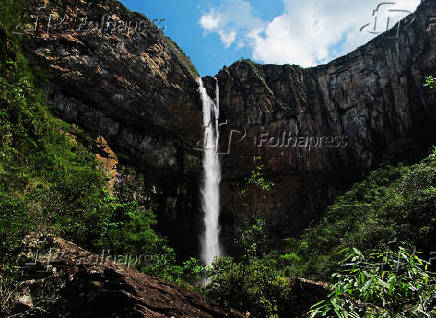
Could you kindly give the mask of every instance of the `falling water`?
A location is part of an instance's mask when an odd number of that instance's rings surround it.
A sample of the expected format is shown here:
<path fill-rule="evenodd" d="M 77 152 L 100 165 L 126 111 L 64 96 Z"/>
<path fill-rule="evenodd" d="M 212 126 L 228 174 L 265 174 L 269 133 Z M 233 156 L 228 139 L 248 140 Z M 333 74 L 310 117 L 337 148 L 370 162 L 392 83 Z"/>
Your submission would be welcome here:
<path fill-rule="evenodd" d="M 210 265 L 215 257 L 221 255 L 221 251 L 219 241 L 219 223 L 220 201 L 219 185 L 221 178 L 221 171 L 218 153 L 219 133 L 218 129 L 219 113 L 219 95 L 218 80 L 216 83 L 216 103 L 213 103 L 208 94 L 200 77 L 199 82 L 199 88 L 203 106 L 204 140 L 204 155 L 203 159 L 204 177 L 204 183 L 201 190 L 201 201 L 204 214 L 204 219 L 205 231 L 201 238 L 201 259 L 205 265 Z"/>

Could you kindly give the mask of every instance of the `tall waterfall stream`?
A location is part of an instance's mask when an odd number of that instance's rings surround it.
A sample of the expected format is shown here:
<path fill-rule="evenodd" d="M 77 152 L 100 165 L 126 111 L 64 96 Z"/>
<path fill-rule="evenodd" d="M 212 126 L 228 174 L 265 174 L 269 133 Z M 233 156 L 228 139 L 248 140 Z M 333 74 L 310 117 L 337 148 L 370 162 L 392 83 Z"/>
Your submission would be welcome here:
<path fill-rule="evenodd" d="M 208 95 L 201 78 L 199 80 L 199 89 L 203 105 L 203 113 L 204 135 L 203 147 L 204 151 L 203 158 L 204 180 L 201 189 L 201 202 L 204 215 L 204 225 L 205 229 L 201 239 L 201 259 L 204 264 L 210 265 L 216 256 L 220 256 L 222 252 L 219 240 L 219 224 L 220 202 L 220 194 L 219 189 L 221 177 L 221 170 L 218 153 L 219 135 L 219 92 L 218 79 L 216 83 L 216 102 L 214 103 Z"/>

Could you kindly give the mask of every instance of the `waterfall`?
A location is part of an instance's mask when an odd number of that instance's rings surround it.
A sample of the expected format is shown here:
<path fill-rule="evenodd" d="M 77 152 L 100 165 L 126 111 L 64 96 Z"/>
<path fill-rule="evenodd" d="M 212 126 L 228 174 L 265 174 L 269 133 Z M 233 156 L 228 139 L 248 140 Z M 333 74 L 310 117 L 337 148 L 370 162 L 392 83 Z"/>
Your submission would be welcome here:
<path fill-rule="evenodd" d="M 208 94 L 200 77 L 199 82 L 199 89 L 203 107 L 204 140 L 203 144 L 204 152 L 203 158 L 204 180 L 201 190 L 201 202 L 204 215 L 204 222 L 205 230 L 201 238 L 201 259 L 205 265 L 210 265 L 215 257 L 221 255 L 221 250 L 219 242 L 219 225 L 220 197 L 219 186 L 221 178 L 221 169 L 218 154 L 219 132 L 219 94 L 218 79 L 216 82 L 216 103 L 213 103 Z"/>

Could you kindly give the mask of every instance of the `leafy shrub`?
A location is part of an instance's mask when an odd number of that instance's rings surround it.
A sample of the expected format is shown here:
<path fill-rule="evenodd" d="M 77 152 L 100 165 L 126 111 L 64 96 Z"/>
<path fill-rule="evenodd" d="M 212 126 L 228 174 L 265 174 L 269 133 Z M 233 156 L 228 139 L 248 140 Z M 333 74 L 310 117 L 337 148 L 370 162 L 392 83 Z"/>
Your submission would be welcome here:
<path fill-rule="evenodd" d="M 234 261 L 231 257 L 223 257 L 215 260 L 208 275 L 210 282 L 206 289 L 206 294 L 212 299 L 226 306 L 232 307 L 244 312 L 250 312 L 250 317 L 279 317 L 280 311 L 285 311 L 291 290 L 289 282 L 287 278 L 279 276 L 272 267 L 262 263 L 260 260 L 253 261 L 248 264 L 239 263 Z"/>
<path fill-rule="evenodd" d="M 426 81 L 424 85 L 426 87 L 430 88 L 431 90 L 435 90 L 436 88 L 436 79 L 432 76 L 427 76 L 425 79 Z"/>
<path fill-rule="evenodd" d="M 209 282 L 206 288 L 206 294 L 212 299 L 226 306 L 232 307 L 242 311 L 250 312 L 252 317 L 278 317 L 279 313 L 288 311 L 288 301 L 291 289 L 288 279 L 279 275 L 272 266 L 264 262 L 263 257 L 264 256 L 263 243 L 265 239 L 263 231 L 263 220 L 257 220 L 257 222 L 242 232 L 238 241 L 238 247 L 241 252 L 240 256 L 236 259 L 229 257 L 221 257 L 216 259 L 208 270 L 207 275 Z"/>
<path fill-rule="evenodd" d="M 356 248 L 344 250 L 346 257 L 339 263 L 344 269 L 340 272 L 332 275 L 333 283 L 331 287 L 332 291 L 327 300 L 323 300 L 312 307 L 310 317 L 413 317 L 434 317 L 436 313 L 436 277 L 433 273 L 428 272 L 426 263 L 416 255 L 400 247 L 397 252 L 390 251 L 372 253 L 366 256 Z"/>
<path fill-rule="evenodd" d="M 236 183 L 235 190 L 238 196 L 238 201 L 241 205 L 241 209 L 245 209 L 248 205 L 249 209 L 249 212 L 252 218 L 250 222 L 262 216 L 265 211 L 260 210 L 261 203 L 265 201 L 271 193 L 275 185 L 274 183 L 266 178 L 265 167 L 262 163 L 262 159 L 261 156 L 255 156 L 252 160 L 252 170 L 249 176 L 243 180 Z"/>

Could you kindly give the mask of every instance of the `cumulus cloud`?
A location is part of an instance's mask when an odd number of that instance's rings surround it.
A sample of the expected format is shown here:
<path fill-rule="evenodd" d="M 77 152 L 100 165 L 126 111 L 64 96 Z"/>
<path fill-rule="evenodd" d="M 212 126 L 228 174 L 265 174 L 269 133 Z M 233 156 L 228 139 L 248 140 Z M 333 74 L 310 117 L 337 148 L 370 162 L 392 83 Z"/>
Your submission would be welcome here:
<path fill-rule="evenodd" d="M 238 38 L 237 48 L 240 48 L 246 45 L 246 41 L 249 40 L 246 35 L 254 29 L 265 27 L 266 23 L 256 16 L 254 9 L 248 1 L 242 0 L 222 0 L 219 6 L 211 9 L 202 15 L 199 23 L 204 30 L 206 35 L 209 33 L 214 32 L 218 34 L 225 47 L 230 47 Z"/>
<path fill-rule="evenodd" d="M 219 30 L 218 33 L 220 36 L 221 41 L 223 42 L 226 48 L 230 47 L 235 40 L 236 38 L 236 32 L 233 30 L 227 33 L 225 31 Z"/>
<path fill-rule="evenodd" d="M 308 0 L 303 2 L 296 0 L 282 0 L 284 4 L 284 12 L 270 21 L 264 21 L 254 15 L 254 9 L 248 1 L 240 0 L 223 0 L 220 6 L 212 9 L 204 14 L 199 22 L 205 31 L 218 33 L 225 46 L 230 47 L 232 43 L 237 42 L 236 49 L 247 45 L 252 49 L 252 58 L 265 63 L 283 63 L 298 64 L 304 66 L 311 66 L 327 62 L 336 57 L 347 53 L 362 45 L 380 33 L 391 27 L 402 18 L 408 15 L 408 11 L 414 12 L 421 0 L 393 0 L 394 4 L 380 6 L 378 11 L 374 11 L 381 2 L 376 0 L 337 0 L 333 2 L 324 0 Z"/>
<path fill-rule="evenodd" d="M 215 14 L 214 10 L 212 9 L 210 12 L 202 16 L 200 20 L 200 24 L 204 30 L 209 31 L 216 30 L 219 28 L 220 24 L 220 19 L 219 15 Z"/>

